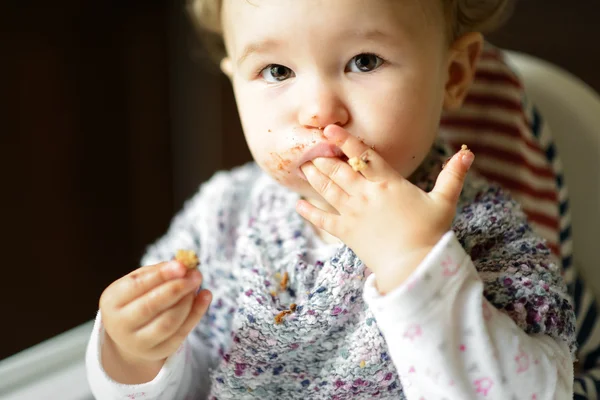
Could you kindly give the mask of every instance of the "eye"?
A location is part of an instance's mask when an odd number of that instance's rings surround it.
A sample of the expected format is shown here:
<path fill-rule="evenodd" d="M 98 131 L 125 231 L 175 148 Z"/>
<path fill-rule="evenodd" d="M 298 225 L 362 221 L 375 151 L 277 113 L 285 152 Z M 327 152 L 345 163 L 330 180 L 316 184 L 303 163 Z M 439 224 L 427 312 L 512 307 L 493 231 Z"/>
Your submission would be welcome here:
<path fill-rule="evenodd" d="M 352 58 L 346 67 L 348 71 L 355 72 L 369 72 L 374 70 L 378 68 L 383 64 L 384 60 L 374 54 L 364 53 L 356 56 Z"/>
<path fill-rule="evenodd" d="M 294 75 L 293 71 L 287 67 L 280 65 L 276 64 L 272 64 L 264 68 L 260 73 L 262 78 L 269 82 L 275 83 L 276 82 L 280 82 L 288 79 Z"/>

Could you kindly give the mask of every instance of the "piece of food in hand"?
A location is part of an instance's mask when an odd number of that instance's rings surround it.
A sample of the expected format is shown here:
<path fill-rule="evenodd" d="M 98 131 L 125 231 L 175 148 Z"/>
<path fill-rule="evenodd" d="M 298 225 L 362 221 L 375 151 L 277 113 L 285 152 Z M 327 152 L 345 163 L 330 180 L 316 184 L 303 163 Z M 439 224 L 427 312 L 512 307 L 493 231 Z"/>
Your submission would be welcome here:
<path fill-rule="evenodd" d="M 195 252 L 191 250 L 178 250 L 176 254 L 175 259 L 184 265 L 188 269 L 192 269 L 196 268 L 199 264 L 199 260 Z"/>
<path fill-rule="evenodd" d="M 467 145 L 463 144 L 461 147 L 461 152 L 470 151 Z M 448 163 L 452 158 L 453 157 L 450 157 L 444 161 L 441 168 L 444 169 Z"/>
<path fill-rule="evenodd" d="M 359 172 L 365 169 L 366 169 L 368 161 L 365 156 L 361 157 L 353 157 L 348 160 L 348 162 L 355 172 Z"/>

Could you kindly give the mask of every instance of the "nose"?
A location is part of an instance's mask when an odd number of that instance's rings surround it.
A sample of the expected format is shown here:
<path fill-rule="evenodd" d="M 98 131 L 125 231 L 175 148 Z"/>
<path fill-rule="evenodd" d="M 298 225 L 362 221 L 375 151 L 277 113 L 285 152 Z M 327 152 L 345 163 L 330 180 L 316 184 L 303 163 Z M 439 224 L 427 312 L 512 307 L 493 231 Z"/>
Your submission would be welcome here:
<path fill-rule="evenodd" d="M 333 85 L 328 85 L 321 81 L 309 86 L 301 102 L 298 113 L 298 123 L 307 129 L 323 128 L 331 124 L 336 124 L 344 127 L 349 121 L 349 112 L 343 100 L 336 89 Z"/>

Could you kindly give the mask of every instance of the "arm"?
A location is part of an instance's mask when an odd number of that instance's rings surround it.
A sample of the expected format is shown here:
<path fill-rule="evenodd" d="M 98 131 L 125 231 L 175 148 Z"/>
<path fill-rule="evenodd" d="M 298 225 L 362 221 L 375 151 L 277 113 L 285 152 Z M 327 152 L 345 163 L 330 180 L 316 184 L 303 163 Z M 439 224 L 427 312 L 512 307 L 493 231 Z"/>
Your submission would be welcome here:
<path fill-rule="evenodd" d="M 208 308 L 206 293 L 194 294 L 197 286 L 179 286 L 186 296 L 165 310 L 155 310 L 155 305 L 166 304 L 164 300 L 169 301 L 169 296 L 175 296 L 175 286 L 166 287 L 174 282 L 172 275 L 162 271 L 161 265 L 143 267 L 118 280 L 106 289 L 100 301 L 102 311 L 98 313 L 86 355 L 86 365 L 89 384 L 96 399 L 130 399 L 141 397 L 148 399 L 183 399 L 188 395 L 198 399 L 209 387 L 208 380 L 200 381 L 196 377 L 207 378 L 208 358 L 200 340 L 193 340 L 195 321 L 202 317 L 190 318 L 199 309 L 193 306 L 200 301 L 205 303 L 201 310 Z M 177 249 L 192 249 L 199 252 L 199 236 L 194 227 L 201 206 L 200 196 L 196 195 L 174 219 L 168 232 L 150 248 L 142 261 L 143 265 L 172 259 Z M 131 356 L 124 357 L 124 352 L 136 350 L 136 343 L 152 352 L 155 347 L 161 356 L 154 355 L 143 358 Z M 169 329 L 164 323 L 180 325 L 183 321 L 182 327 L 164 343 L 154 344 L 160 337 L 160 330 Z M 138 318 L 148 313 L 157 314 L 148 321 L 131 323 L 130 318 Z M 187 318 L 184 311 L 175 311 L 174 307 L 191 307 Z M 116 301 L 120 295 L 130 297 L 126 300 Z M 150 335 L 153 343 L 147 343 Z M 131 309 L 126 313 L 123 308 Z M 104 323 L 110 335 L 106 333 Z M 172 313 L 169 320 L 167 313 Z M 141 293 L 133 295 L 136 290 Z"/>
<path fill-rule="evenodd" d="M 484 285 L 472 261 L 452 232 L 445 235 L 405 284 L 385 296 L 380 295 L 374 285 L 375 277 L 371 275 L 366 284 L 365 295 L 389 347 L 391 357 L 399 372 L 408 399 L 433 398 L 462 399 L 484 397 L 490 399 L 572 399 L 573 373 L 571 353 L 567 343 L 542 334 L 528 334 L 517 326 L 510 317 L 497 309 L 484 298 Z"/>

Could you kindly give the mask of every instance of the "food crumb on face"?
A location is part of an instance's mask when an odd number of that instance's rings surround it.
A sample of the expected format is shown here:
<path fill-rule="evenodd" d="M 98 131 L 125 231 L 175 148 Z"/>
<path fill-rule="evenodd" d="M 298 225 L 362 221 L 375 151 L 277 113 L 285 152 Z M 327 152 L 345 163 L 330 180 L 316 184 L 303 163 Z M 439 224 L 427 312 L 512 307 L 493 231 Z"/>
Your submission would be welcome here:
<path fill-rule="evenodd" d="M 188 269 L 192 269 L 196 268 L 199 264 L 199 260 L 195 252 L 191 250 L 185 250 L 181 249 L 176 252 L 175 259 L 185 266 Z"/>
<path fill-rule="evenodd" d="M 290 149 L 292 153 L 296 153 L 301 151 L 307 146 L 304 144 L 299 144 Z"/>
<path fill-rule="evenodd" d="M 281 171 L 291 164 L 291 160 L 287 159 L 285 159 L 280 155 L 276 153 L 271 153 L 271 155 L 275 160 L 278 164 L 277 165 L 277 170 Z"/>

